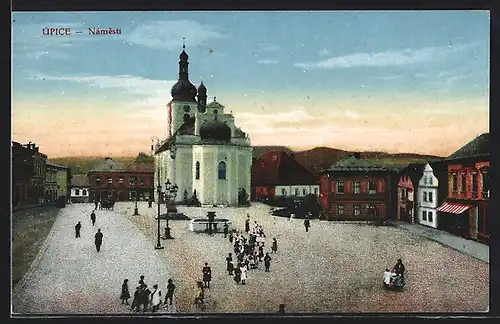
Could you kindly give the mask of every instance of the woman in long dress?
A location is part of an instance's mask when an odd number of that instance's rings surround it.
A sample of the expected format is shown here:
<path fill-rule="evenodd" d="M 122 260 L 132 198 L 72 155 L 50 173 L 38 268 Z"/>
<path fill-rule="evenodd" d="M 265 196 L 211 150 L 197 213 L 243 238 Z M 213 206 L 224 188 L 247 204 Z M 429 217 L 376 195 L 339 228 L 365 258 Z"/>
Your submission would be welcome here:
<path fill-rule="evenodd" d="M 238 263 L 238 265 L 234 270 L 234 281 L 238 284 L 240 283 L 241 279 L 241 273 L 240 266 Z"/>
<path fill-rule="evenodd" d="M 154 289 L 151 295 L 151 297 L 152 311 L 154 312 L 158 310 L 161 303 L 161 290 L 159 289 L 157 284 L 156 284 L 152 286 Z"/>
<path fill-rule="evenodd" d="M 247 270 L 248 272 L 246 265 L 243 264 L 240 268 L 241 274 L 241 279 L 242 285 L 245 285 L 246 284 L 247 274 Z"/>
<path fill-rule="evenodd" d="M 122 301 L 122 303 L 123 305 L 125 301 L 126 306 L 127 305 L 129 305 L 128 298 L 129 300 L 131 296 L 130 295 L 128 287 L 128 279 L 125 279 L 122 285 L 122 289 L 120 298 Z"/>

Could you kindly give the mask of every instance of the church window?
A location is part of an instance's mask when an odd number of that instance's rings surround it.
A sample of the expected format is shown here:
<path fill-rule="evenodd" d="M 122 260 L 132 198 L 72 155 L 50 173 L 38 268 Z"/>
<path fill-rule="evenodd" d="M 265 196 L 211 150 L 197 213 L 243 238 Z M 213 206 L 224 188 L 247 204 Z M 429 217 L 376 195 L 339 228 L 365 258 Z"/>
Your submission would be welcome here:
<path fill-rule="evenodd" d="M 198 161 L 196 162 L 195 173 L 195 179 L 198 180 L 200 179 L 200 162 Z"/>
<path fill-rule="evenodd" d="M 226 178 L 226 163 L 224 161 L 220 161 L 218 167 L 218 179 L 222 179 L 225 180 Z"/>

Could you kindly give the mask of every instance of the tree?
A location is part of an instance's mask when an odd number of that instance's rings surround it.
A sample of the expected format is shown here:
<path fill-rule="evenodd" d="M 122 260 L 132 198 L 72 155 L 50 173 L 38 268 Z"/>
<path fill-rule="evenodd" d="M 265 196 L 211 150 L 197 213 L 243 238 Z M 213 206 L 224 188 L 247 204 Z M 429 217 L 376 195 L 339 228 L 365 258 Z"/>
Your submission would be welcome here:
<path fill-rule="evenodd" d="M 136 158 L 134 162 L 137 163 L 153 163 L 154 161 L 154 157 L 150 156 L 143 152 L 140 152 Z"/>

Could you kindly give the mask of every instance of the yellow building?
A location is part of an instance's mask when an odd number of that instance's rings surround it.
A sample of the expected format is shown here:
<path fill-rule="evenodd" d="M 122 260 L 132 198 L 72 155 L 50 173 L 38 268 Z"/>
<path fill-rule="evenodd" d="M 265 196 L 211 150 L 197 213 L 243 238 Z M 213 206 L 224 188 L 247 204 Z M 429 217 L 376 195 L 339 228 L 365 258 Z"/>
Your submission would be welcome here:
<path fill-rule="evenodd" d="M 50 189 L 54 190 L 50 196 L 53 200 L 49 201 L 55 201 L 59 199 L 63 200 L 65 205 L 68 201 L 70 196 L 71 172 L 69 167 L 63 166 L 47 163 L 47 178 L 50 182 L 46 181 L 46 191 Z M 55 186 L 47 187 L 48 183 L 55 184 Z"/>

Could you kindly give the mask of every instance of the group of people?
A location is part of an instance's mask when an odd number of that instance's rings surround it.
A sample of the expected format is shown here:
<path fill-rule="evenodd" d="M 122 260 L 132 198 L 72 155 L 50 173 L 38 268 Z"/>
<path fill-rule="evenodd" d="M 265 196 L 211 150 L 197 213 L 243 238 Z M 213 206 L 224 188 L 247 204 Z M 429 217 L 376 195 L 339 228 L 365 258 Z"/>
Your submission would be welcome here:
<path fill-rule="evenodd" d="M 226 259 L 228 275 L 233 276 L 235 283 L 245 285 L 248 278 L 248 271 L 251 269 L 256 269 L 259 267 L 259 263 L 263 262 L 266 273 L 270 271 L 271 257 L 268 253 L 264 253 L 266 237 L 263 227 L 255 221 L 252 230 L 250 227 L 250 216 L 248 213 L 245 222 L 245 233 L 247 234 L 248 238 L 242 233 L 236 232 L 233 236 L 233 233 L 230 233 L 229 242 L 233 244 L 234 260 L 232 253 L 229 253 Z M 272 253 L 277 253 L 277 241 L 274 237 L 271 249 Z"/>
<path fill-rule="evenodd" d="M 404 276 L 405 268 L 402 262 L 402 259 L 398 259 L 396 264 L 391 270 L 387 269 L 385 270 L 384 275 L 384 279 L 383 281 L 386 288 L 400 287 L 404 286 L 405 282 Z"/>
<path fill-rule="evenodd" d="M 145 276 L 142 275 L 135 290 L 133 300 L 131 305 L 128 301 L 131 297 L 128 286 L 128 279 L 125 279 L 122 285 L 122 289 L 120 297 L 122 304 L 130 305 L 131 310 L 147 312 L 149 309 L 153 312 L 158 311 L 162 303 L 162 293 L 157 284 L 152 285 L 152 291 L 145 282 Z M 168 279 L 167 290 L 164 301 L 164 305 L 172 305 L 174 292 L 176 288 L 172 279 Z"/>
<path fill-rule="evenodd" d="M 101 247 L 103 240 L 103 233 L 102 235 L 101 229 L 98 229 L 97 233 L 95 233 L 94 238 L 95 238 L 94 242 L 96 247 L 97 252 L 100 252 Z M 80 238 L 81 236 L 81 232 L 82 226 L 81 221 L 77 221 L 79 222 L 75 225 L 75 234 L 76 238 Z M 92 226 L 95 226 L 96 220 L 96 216 L 95 211 L 94 209 L 90 215 L 91 223 L 92 221 Z"/>

